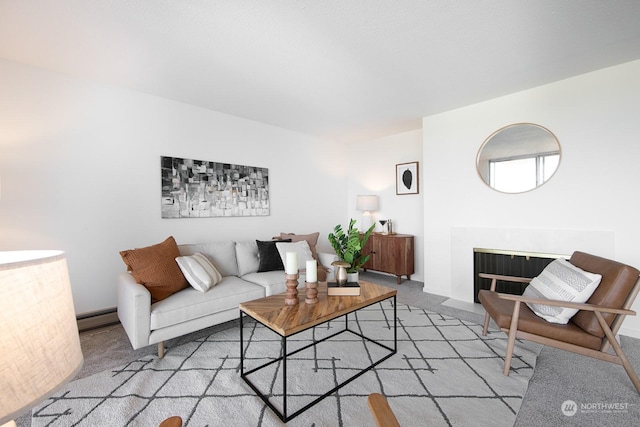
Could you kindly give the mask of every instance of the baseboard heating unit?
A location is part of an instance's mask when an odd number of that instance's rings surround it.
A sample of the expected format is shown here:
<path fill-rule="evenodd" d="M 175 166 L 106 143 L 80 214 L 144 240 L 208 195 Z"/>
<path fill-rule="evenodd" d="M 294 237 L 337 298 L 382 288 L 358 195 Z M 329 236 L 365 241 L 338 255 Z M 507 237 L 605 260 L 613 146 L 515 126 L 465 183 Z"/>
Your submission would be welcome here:
<path fill-rule="evenodd" d="M 82 314 L 76 317 L 79 331 L 83 331 L 88 330 L 119 323 L 116 307 Z"/>

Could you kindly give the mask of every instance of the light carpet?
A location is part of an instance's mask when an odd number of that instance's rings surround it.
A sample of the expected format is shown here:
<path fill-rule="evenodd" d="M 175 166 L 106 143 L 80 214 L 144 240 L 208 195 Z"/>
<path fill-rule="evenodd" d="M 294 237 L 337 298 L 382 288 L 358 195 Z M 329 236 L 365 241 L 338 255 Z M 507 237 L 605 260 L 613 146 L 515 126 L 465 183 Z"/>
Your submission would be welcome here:
<path fill-rule="evenodd" d="M 376 391 L 385 395 L 402 426 L 469 426 L 473 425 L 512 426 L 534 368 L 536 354 L 520 345 L 514 357 L 510 377 L 501 374 L 507 338 L 504 333 L 492 333 L 483 338 L 481 325 L 405 305 L 397 306 L 397 353 L 371 370 L 288 422 L 288 426 L 355 426 L 374 425 L 367 403 L 367 395 Z M 254 393 L 240 377 L 239 322 L 233 321 L 227 329 L 169 350 L 163 359 L 147 356 L 114 369 L 72 382 L 51 398 L 35 408 L 32 414 L 32 426 L 156 426 L 168 416 L 180 415 L 186 426 L 279 426 L 284 424 Z M 331 389 L 339 382 L 387 354 L 386 350 L 353 334 L 345 333 L 302 351 L 288 360 L 287 403 L 290 414 Z M 393 307 L 389 300 L 349 315 L 349 327 L 393 347 Z M 280 350 L 280 337 L 254 321 L 245 321 L 243 331 L 245 342 L 245 371 L 278 357 Z M 253 382 L 270 395 L 275 406 L 282 408 L 282 363 L 275 363 L 249 377 Z M 288 352 L 344 328 L 344 317 L 296 335 L 288 341 Z"/>

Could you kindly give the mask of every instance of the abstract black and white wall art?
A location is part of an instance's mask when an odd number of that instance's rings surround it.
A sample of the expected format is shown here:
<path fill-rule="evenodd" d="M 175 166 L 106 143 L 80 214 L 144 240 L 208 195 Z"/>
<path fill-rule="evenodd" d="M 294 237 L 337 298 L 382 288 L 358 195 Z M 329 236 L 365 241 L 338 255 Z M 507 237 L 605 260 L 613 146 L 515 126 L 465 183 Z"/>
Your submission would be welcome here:
<path fill-rule="evenodd" d="M 400 195 L 419 194 L 418 162 L 411 162 L 407 163 L 396 164 L 396 194 Z"/>
<path fill-rule="evenodd" d="M 162 202 L 161 201 L 162 218 L 226 217 L 249 216 L 268 216 L 270 212 L 268 177 L 268 168 L 171 157 L 161 156 Z"/>

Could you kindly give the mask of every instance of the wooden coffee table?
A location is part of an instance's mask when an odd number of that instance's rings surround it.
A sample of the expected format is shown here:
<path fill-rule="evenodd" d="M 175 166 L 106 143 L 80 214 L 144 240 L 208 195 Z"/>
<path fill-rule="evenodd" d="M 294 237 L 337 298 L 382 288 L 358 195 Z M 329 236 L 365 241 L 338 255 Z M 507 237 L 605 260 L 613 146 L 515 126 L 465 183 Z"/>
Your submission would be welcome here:
<path fill-rule="evenodd" d="M 396 353 L 397 348 L 396 311 L 396 290 L 360 280 L 361 292 L 360 296 L 327 296 L 327 283 L 319 283 L 318 288 L 318 304 L 308 304 L 304 302 L 304 289 L 300 289 L 298 305 L 288 306 L 284 304 L 284 294 L 274 295 L 240 304 L 240 359 L 241 377 L 274 412 L 284 423 L 311 407 L 340 388 L 354 380 Z M 354 334 L 389 351 L 385 356 L 341 383 L 299 410 L 289 415 L 287 409 L 287 358 L 299 352 L 342 333 Z M 244 365 L 243 318 L 245 314 L 270 329 L 281 337 L 281 357 L 245 372 Z M 364 335 L 359 332 L 349 329 L 348 314 L 393 297 L 394 316 L 393 331 L 393 349 Z M 248 377 L 251 374 L 282 360 L 283 392 L 283 400 L 282 411 L 275 407 L 267 395 L 258 388 Z M 341 330 L 287 354 L 287 339 L 296 334 L 342 316 L 345 316 L 345 327 Z"/>

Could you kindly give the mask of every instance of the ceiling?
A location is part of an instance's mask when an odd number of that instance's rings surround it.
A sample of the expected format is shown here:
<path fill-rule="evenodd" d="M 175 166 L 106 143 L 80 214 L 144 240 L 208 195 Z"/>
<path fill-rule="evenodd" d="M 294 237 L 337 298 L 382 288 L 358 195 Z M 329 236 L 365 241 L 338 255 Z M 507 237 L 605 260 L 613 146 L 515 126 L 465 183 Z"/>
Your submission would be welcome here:
<path fill-rule="evenodd" d="M 640 0 L 483 0 L 121 0 L 0 0 L 0 58 L 154 95 L 296 131 L 346 142 L 378 137 L 419 128 L 423 117 L 640 58 Z"/>

